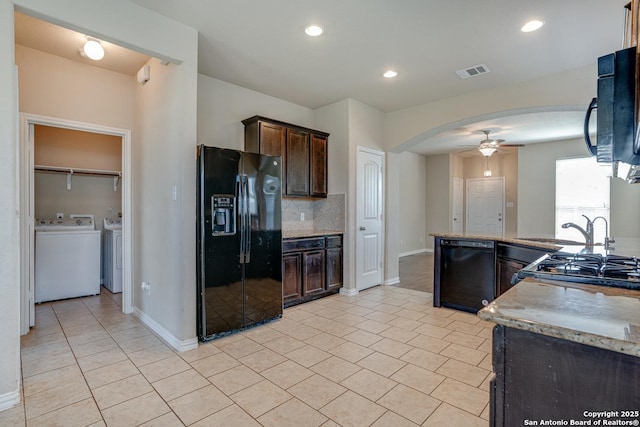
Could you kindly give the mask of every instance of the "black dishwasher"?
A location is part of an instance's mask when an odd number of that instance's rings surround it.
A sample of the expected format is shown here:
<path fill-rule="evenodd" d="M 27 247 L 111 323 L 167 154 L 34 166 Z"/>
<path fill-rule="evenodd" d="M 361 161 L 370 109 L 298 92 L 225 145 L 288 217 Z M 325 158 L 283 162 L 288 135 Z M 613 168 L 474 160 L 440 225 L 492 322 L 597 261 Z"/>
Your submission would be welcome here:
<path fill-rule="evenodd" d="M 475 313 L 495 298 L 496 294 L 496 282 L 495 271 L 496 259 L 495 242 L 490 240 L 458 239 L 441 239 L 440 244 L 440 305 L 442 306 Z"/>

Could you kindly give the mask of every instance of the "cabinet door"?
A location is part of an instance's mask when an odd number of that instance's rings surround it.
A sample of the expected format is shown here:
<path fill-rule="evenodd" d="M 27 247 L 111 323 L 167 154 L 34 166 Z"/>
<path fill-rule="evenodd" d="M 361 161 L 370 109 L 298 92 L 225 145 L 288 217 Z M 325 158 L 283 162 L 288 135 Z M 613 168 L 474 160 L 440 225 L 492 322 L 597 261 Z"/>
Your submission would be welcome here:
<path fill-rule="evenodd" d="M 287 145 L 286 190 L 286 195 L 305 196 L 309 196 L 309 133 L 294 129 L 287 129 Z"/>
<path fill-rule="evenodd" d="M 310 138 L 310 149 L 311 153 L 310 164 L 310 195 L 315 196 L 326 197 L 328 192 L 327 187 L 327 145 L 328 141 L 327 137 L 318 135 L 312 134 Z"/>
<path fill-rule="evenodd" d="M 326 288 L 327 290 L 342 286 L 343 280 L 343 252 L 342 248 L 330 248 L 326 250 Z"/>
<path fill-rule="evenodd" d="M 303 253 L 302 262 L 303 291 L 304 295 L 308 295 L 324 291 L 325 285 L 325 250 L 313 251 Z"/>
<path fill-rule="evenodd" d="M 283 297 L 284 301 L 294 300 L 300 298 L 302 294 L 302 262 L 301 264 L 302 257 L 302 253 L 294 253 L 290 254 L 283 255 Z"/>
<path fill-rule="evenodd" d="M 512 287 L 511 282 L 512 277 L 516 273 L 521 269 L 525 267 L 525 264 L 515 261 L 502 259 L 498 259 L 497 266 L 498 292 L 497 296 L 501 295 Z"/>
<path fill-rule="evenodd" d="M 283 126 L 260 121 L 260 153 L 275 156 L 283 156 L 286 149 L 286 128 Z"/>

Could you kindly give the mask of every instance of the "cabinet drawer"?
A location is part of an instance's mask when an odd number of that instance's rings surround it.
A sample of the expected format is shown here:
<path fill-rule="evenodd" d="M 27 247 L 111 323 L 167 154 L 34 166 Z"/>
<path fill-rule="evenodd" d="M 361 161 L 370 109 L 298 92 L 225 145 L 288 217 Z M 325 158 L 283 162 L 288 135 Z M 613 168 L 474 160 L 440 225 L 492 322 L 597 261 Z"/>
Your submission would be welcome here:
<path fill-rule="evenodd" d="M 317 238 L 291 239 L 287 239 L 283 240 L 282 249 L 283 252 L 299 251 L 304 250 L 321 249 L 325 247 L 325 237 L 319 237 Z"/>
<path fill-rule="evenodd" d="M 328 248 L 341 247 L 343 246 L 342 240 L 342 236 L 340 235 L 337 235 L 333 236 L 327 236 L 326 239 L 326 247 Z"/>

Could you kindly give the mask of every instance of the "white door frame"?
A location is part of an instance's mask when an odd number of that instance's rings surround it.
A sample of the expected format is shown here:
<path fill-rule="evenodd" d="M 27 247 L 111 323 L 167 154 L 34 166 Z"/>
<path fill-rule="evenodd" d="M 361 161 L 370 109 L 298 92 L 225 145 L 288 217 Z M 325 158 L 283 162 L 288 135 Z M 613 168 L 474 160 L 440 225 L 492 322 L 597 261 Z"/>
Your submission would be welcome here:
<path fill-rule="evenodd" d="M 132 215 L 132 190 L 131 169 L 132 155 L 131 130 L 111 127 L 57 118 L 24 113 L 20 113 L 20 134 L 18 151 L 20 155 L 19 175 L 20 209 L 20 229 L 21 251 L 20 261 L 21 277 L 21 334 L 26 334 L 34 323 L 34 244 L 34 161 L 33 134 L 34 124 L 117 136 L 122 138 L 122 176 L 121 181 L 122 191 L 123 241 L 123 289 L 122 308 L 124 313 L 131 313 L 133 309 L 132 298 L 132 256 L 133 252 L 132 243 L 133 228 Z"/>
<path fill-rule="evenodd" d="M 357 146 L 356 159 L 356 170 L 357 172 L 361 153 L 367 153 L 380 156 L 381 160 L 380 177 L 379 176 L 380 184 L 380 193 L 379 197 L 381 206 L 379 211 L 383 212 L 380 221 L 380 238 L 379 249 L 381 265 L 380 269 L 381 273 L 381 280 L 380 284 L 384 284 L 385 270 L 384 262 L 385 256 L 385 223 L 384 219 L 385 211 L 385 200 L 384 202 L 385 188 L 384 186 L 385 182 L 384 170 L 385 166 L 385 153 L 377 150 L 362 146 Z M 356 272 L 355 276 L 356 282 L 356 291 L 363 290 L 358 273 L 359 253 L 361 249 L 358 246 L 358 238 L 355 236 L 355 260 Z M 357 237 L 359 224 L 357 223 L 359 219 L 359 211 L 360 207 L 356 206 L 355 212 L 356 228 L 355 232 Z M 356 204 L 358 200 L 358 186 L 356 183 Z M 356 172 L 356 180 L 361 179 Z"/>
<path fill-rule="evenodd" d="M 452 192 L 451 190 L 452 197 L 451 208 L 450 229 L 452 233 L 457 233 L 462 234 L 464 231 L 464 184 L 463 179 L 459 177 L 452 177 Z M 460 211 L 458 212 L 453 208 L 459 204 Z M 459 230 L 456 230 L 456 225 L 459 225 Z"/>

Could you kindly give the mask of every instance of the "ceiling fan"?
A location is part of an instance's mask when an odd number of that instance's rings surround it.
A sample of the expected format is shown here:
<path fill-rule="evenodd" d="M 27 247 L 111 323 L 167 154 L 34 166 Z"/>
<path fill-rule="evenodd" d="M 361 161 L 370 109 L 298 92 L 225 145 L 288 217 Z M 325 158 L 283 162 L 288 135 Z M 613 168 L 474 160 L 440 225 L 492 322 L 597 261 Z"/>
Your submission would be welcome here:
<path fill-rule="evenodd" d="M 525 145 L 521 144 L 502 144 L 506 141 L 502 139 L 489 139 L 490 130 L 482 130 L 481 132 L 485 134 L 485 139 L 480 141 L 480 145 L 476 148 L 480 153 L 486 157 L 489 157 L 498 150 L 499 147 L 521 147 Z"/>

